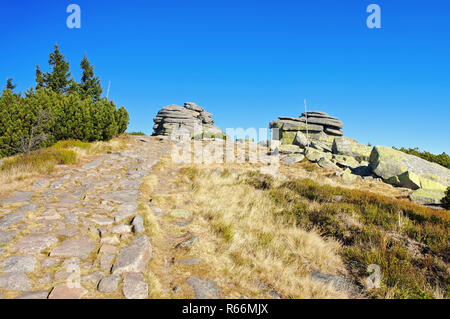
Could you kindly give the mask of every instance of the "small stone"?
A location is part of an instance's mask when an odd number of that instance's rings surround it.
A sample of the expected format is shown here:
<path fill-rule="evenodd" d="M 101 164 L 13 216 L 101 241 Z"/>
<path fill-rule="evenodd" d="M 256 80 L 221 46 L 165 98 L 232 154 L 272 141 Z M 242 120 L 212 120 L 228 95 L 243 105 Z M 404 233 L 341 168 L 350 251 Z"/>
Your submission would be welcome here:
<path fill-rule="evenodd" d="M 182 218 L 187 219 L 192 217 L 193 215 L 194 214 L 190 211 L 181 209 L 176 209 L 171 212 L 170 215 L 175 218 Z"/>
<path fill-rule="evenodd" d="M 95 217 L 90 219 L 97 224 L 101 226 L 106 226 L 111 225 L 115 222 L 112 219 L 104 217 Z"/>
<path fill-rule="evenodd" d="M 17 232 L 14 232 L 0 231 L 0 244 L 5 244 L 11 241 L 15 237 L 16 233 Z"/>
<path fill-rule="evenodd" d="M 67 239 L 59 246 L 55 248 L 51 251 L 50 256 L 55 257 L 74 257 L 87 258 L 97 245 L 96 243 L 89 239 L 81 240 L 71 239 Z"/>
<path fill-rule="evenodd" d="M 116 291 L 117 291 L 120 280 L 120 276 L 114 275 L 103 278 L 98 285 L 98 290 L 103 293 L 112 293 Z"/>
<path fill-rule="evenodd" d="M 23 238 L 17 243 L 15 247 L 19 252 L 27 254 L 35 254 L 39 253 L 45 249 L 58 242 L 57 238 L 51 235 L 45 234 L 33 234 Z"/>
<path fill-rule="evenodd" d="M 140 273 L 129 273 L 125 276 L 123 286 L 123 291 L 125 298 L 130 299 L 144 299 L 148 298 L 148 285 L 145 280 L 143 275 Z"/>
<path fill-rule="evenodd" d="M 103 244 L 100 249 L 99 252 L 99 254 L 106 253 L 116 253 L 118 248 L 116 246 L 105 244 Z"/>
<path fill-rule="evenodd" d="M 173 222 L 173 224 L 177 226 L 182 227 L 186 226 L 192 223 L 192 221 L 182 221 L 178 222 Z"/>
<path fill-rule="evenodd" d="M 31 256 L 23 256 L 19 255 L 17 256 L 13 256 L 6 259 L 3 263 L 2 270 L 5 272 L 34 272 L 36 262 L 36 258 L 35 258 Z"/>
<path fill-rule="evenodd" d="M 106 254 L 101 257 L 100 260 L 100 266 L 101 270 L 104 270 L 111 269 L 112 263 L 115 257 L 115 254 L 111 253 L 110 254 Z"/>
<path fill-rule="evenodd" d="M 213 281 L 209 281 L 201 279 L 197 277 L 191 277 L 187 279 L 187 283 L 193 288 L 196 300 L 197 299 L 216 299 L 220 298 L 219 296 L 219 292 L 216 283 Z"/>
<path fill-rule="evenodd" d="M 112 274 L 120 274 L 126 272 L 143 272 L 151 258 L 152 254 L 152 247 L 146 235 L 143 235 L 134 239 L 131 245 L 126 247 L 121 250 L 117 259 L 114 264 L 112 270 Z"/>
<path fill-rule="evenodd" d="M 38 283 L 43 285 L 50 284 L 52 281 L 50 273 L 46 273 L 42 278 L 38 280 Z"/>
<path fill-rule="evenodd" d="M 35 291 L 33 292 L 27 292 L 15 298 L 16 299 L 47 299 L 49 292 L 47 291 Z"/>
<path fill-rule="evenodd" d="M 202 259 L 198 258 L 187 258 L 189 259 L 180 260 L 182 261 L 178 261 L 175 263 L 190 265 L 192 265 L 202 262 Z"/>
<path fill-rule="evenodd" d="M 124 203 L 119 206 L 118 211 L 114 216 L 116 222 L 120 222 L 125 219 L 130 217 L 136 214 L 137 208 L 137 204 L 133 203 Z"/>
<path fill-rule="evenodd" d="M 0 219 L 0 229 L 5 229 L 9 227 L 17 224 L 27 219 L 26 213 L 24 212 L 17 212 L 7 215 Z"/>
<path fill-rule="evenodd" d="M 145 232 L 144 221 L 142 217 L 142 216 L 137 215 L 139 216 L 134 217 L 133 221 L 132 222 L 132 229 L 134 233 L 141 233 Z"/>
<path fill-rule="evenodd" d="M 29 280 L 25 273 L 19 272 L 6 272 L 8 273 L 1 274 L 0 277 L 0 288 L 4 288 L 9 290 L 22 291 L 28 291 L 31 289 L 31 285 Z"/>
<path fill-rule="evenodd" d="M 81 281 L 90 283 L 96 286 L 97 286 L 99 282 L 102 278 L 103 277 L 103 273 L 99 271 L 97 271 L 90 274 L 81 277 Z"/>
<path fill-rule="evenodd" d="M 131 226 L 127 225 L 126 225 L 120 224 L 122 225 L 118 225 L 112 228 L 112 232 L 118 234 L 130 233 L 131 231 Z"/>
<path fill-rule="evenodd" d="M 192 246 L 197 242 L 198 238 L 197 236 L 193 236 L 188 239 L 183 241 L 178 244 L 177 244 L 175 248 L 183 248 L 187 247 Z"/>
<path fill-rule="evenodd" d="M 55 287 L 51 292 L 48 298 L 49 299 L 79 299 L 87 293 L 87 290 L 81 286 L 76 287 L 78 286 L 70 287 L 69 285 L 65 284 L 61 284 L 61 285 Z"/>
<path fill-rule="evenodd" d="M 117 236 L 109 236 L 107 237 L 102 237 L 101 239 L 101 243 L 104 244 L 116 245 L 120 243 L 120 241 Z"/>

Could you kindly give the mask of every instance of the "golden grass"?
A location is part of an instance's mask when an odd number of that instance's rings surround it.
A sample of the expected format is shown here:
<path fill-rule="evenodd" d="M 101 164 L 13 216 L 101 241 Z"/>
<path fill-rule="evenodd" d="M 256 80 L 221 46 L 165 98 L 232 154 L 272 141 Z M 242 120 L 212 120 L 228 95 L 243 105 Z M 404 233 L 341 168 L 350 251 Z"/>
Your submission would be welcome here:
<path fill-rule="evenodd" d="M 195 250 L 197 257 L 204 259 L 208 267 L 208 277 L 219 278 L 226 283 L 229 294 L 236 294 L 236 290 L 249 297 L 270 298 L 270 289 L 277 291 L 283 298 L 343 298 L 348 297 L 345 293 L 336 291 L 333 287 L 323 285 L 311 280 L 308 274 L 313 270 L 333 274 L 345 273 L 342 261 L 338 254 L 340 245 L 336 241 L 323 239 L 316 231 L 306 231 L 290 223 L 280 215 L 272 200 L 261 191 L 256 191 L 251 186 L 241 183 L 235 173 L 225 173 L 206 169 L 198 170 L 190 167 L 183 169 L 178 185 L 185 184 L 187 189 L 194 190 L 183 197 L 185 201 L 190 199 L 190 203 L 185 208 L 195 211 L 195 221 L 190 227 L 193 233 L 199 235 L 200 239 Z"/>

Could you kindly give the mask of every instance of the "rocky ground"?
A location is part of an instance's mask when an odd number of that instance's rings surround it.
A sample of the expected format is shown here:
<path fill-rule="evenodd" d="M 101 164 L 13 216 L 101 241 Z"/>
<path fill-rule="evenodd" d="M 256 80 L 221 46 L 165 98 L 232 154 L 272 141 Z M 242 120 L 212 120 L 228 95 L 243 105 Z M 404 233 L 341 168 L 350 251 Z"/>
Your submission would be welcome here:
<path fill-rule="evenodd" d="M 94 159 L 80 167 L 64 169 L 62 175 L 52 178 L 38 178 L 30 189 L 25 189 L 0 200 L 0 296 L 7 298 L 104 298 L 108 297 L 127 298 L 146 298 L 148 294 L 148 284 L 145 277 L 145 271 L 152 254 L 152 247 L 144 226 L 143 217 L 138 214 L 138 202 L 142 179 L 146 176 L 168 148 L 156 139 L 139 138 L 139 142 L 129 150 L 103 155 Z"/>

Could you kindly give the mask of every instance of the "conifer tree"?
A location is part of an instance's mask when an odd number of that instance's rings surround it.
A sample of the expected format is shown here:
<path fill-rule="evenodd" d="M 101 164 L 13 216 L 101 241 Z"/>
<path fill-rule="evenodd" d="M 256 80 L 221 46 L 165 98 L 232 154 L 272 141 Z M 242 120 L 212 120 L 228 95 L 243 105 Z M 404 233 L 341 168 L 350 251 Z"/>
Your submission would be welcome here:
<path fill-rule="evenodd" d="M 44 74 L 44 78 L 45 86 L 56 92 L 61 93 L 66 93 L 68 89 L 70 82 L 69 78 L 71 74 L 69 71 L 69 63 L 65 61 L 65 57 L 61 53 L 59 50 L 58 45 L 55 44 L 54 51 L 49 56 L 49 63 L 51 71 Z"/>
<path fill-rule="evenodd" d="M 36 83 L 36 89 L 38 89 L 44 87 L 44 81 L 45 81 L 41 70 L 38 64 L 36 67 L 35 79 Z"/>
<path fill-rule="evenodd" d="M 94 101 L 98 101 L 100 99 L 102 92 L 101 84 L 99 78 L 94 76 L 94 68 L 90 63 L 86 55 L 85 55 L 81 61 L 80 65 L 83 71 L 80 86 L 80 93 L 84 99 L 90 95 Z"/>
<path fill-rule="evenodd" d="M 13 84 L 13 80 L 12 78 L 8 78 L 7 81 L 6 87 L 4 87 L 8 90 L 14 91 L 13 90 L 18 86 Z"/>

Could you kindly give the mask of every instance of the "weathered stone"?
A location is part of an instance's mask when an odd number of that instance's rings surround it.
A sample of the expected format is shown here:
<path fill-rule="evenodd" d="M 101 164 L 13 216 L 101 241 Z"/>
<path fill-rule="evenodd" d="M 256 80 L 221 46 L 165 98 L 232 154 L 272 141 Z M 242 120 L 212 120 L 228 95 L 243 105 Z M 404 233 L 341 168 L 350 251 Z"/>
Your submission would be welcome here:
<path fill-rule="evenodd" d="M 27 204 L 25 205 L 20 207 L 17 211 L 18 212 L 22 212 L 26 213 L 29 212 L 35 212 L 39 207 L 38 205 L 34 204 Z"/>
<path fill-rule="evenodd" d="M 103 277 L 103 273 L 101 271 L 97 271 L 81 277 L 81 282 L 87 282 L 93 285 L 97 286 L 99 282 L 102 278 Z"/>
<path fill-rule="evenodd" d="M 97 245 L 97 244 L 89 239 L 80 240 L 74 239 L 67 239 L 59 246 L 55 248 L 51 251 L 50 256 L 55 257 L 74 257 L 87 258 Z"/>
<path fill-rule="evenodd" d="M 202 262 L 202 259 L 198 258 L 190 258 L 182 260 L 176 262 L 176 263 L 188 265 L 194 265 L 198 263 Z"/>
<path fill-rule="evenodd" d="M 112 228 L 112 232 L 117 234 L 121 234 L 130 233 L 131 231 L 131 226 L 122 224 L 115 226 Z"/>
<path fill-rule="evenodd" d="M 325 127 L 324 130 L 325 133 L 329 135 L 342 136 L 343 136 L 344 132 L 340 129 L 337 129 L 329 127 Z"/>
<path fill-rule="evenodd" d="M 322 158 L 326 158 L 331 159 L 332 155 L 331 153 L 327 153 L 311 148 L 307 148 L 305 153 L 305 157 L 310 161 L 316 163 Z"/>
<path fill-rule="evenodd" d="M 36 262 L 36 258 L 31 256 L 26 256 L 19 255 L 15 256 L 12 256 L 6 259 L 3 263 L 3 264 L 2 268 L 3 272 L 34 272 Z"/>
<path fill-rule="evenodd" d="M 322 157 L 317 162 L 317 164 L 321 167 L 325 169 L 332 170 L 339 170 L 341 169 L 330 160 L 328 158 Z"/>
<path fill-rule="evenodd" d="M 350 279 L 344 277 L 327 274 L 314 271 L 311 274 L 311 278 L 315 281 L 320 282 L 326 284 L 331 284 L 336 289 L 340 291 L 344 291 L 352 295 L 361 295 L 362 290 L 357 284 Z"/>
<path fill-rule="evenodd" d="M 293 155 L 289 155 L 283 158 L 282 160 L 283 164 L 287 165 L 291 165 L 302 161 L 305 157 L 304 155 L 300 154 L 295 154 Z"/>
<path fill-rule="evenodd" d="M 9 227 L 17 224 L 27 219 L 26 213 L 22 212 L 17 212 L 3 216 L 0 220 L 0 229 L 5 229 Z"/>
<path fill-rule="evenodd" d="M 119 255 L 114 264 L 112 270 L 112 274 L 119 274 L 127 272 L 143 272 L 151 258 L 152 254 L 152 247 L 146 235 L 143 235 L 133 240 L 132 244 L 124 248 L 120 251 Z"/>
<path fill-rule="evenodd" d="M 183 248 L 195 245 L 198 240 L 198 238 L 197 236 L 193 236 L 177 244 L 175 248 Z"/>
<path fill-rule="evenodd" d="M 10 197 L 3 200 L 0 200 L 0 203 L 4 204 L 13 203 L 17 203 L 28 202 L 30 201 L 33 194 L 33 192 L 16 192 L 15 194 Z"/>
<path fill-rule="evenodd" d="M 24 293 L 14 299 L 47 299 L 49 294 L 49 292 L 47 291 L 34 291 L 32 292 L 28 292 Z"/>
<path fill-rule="evenodd" d="M 130 299 L 144 299 L 148 298 L 148 285 L 145 280 L 143 275 L 140 273 L 130 273 L 125 275 L 123 285 L 123 291 L 125 298 Z"/>
<path fill-rule="evenodd" d="M 350 169 L 346 169 L 341 176 L 342 180 L 343 180 L 344 184 L 348 185 L 352 184 L 357 180 L 357 176 L 351 173 Z"/>
<path fill-rule="evenodd" d="M 388 183 L 396 186 L 409 188 L 415 190 L 419 189 L 421 187 L 420 178 L 419 176 L 414 173 L 408 171 L 396 176 L 393 176 L 385 181 Z"/>
<path fill-rule="evenodd" d="M 84 288 L 82 286 L 78 286 L 78 288 L 74 283 L 74 287 L 72 287 L 66 284 L 62 284 L 60 285 L 55 287 L 51 292 L 48 298 L 49 299 L 81 299 L 88 291 Z"/>
<path fill-rule="evenodd" d="M 354 157 L 356 160 L 361 161 L 363 160 L 366 161 L 369 159 L 371 152 L 371 147 L 358 143 L 355 139 L 346 137 L 335 137 L 332 147 L 332 150 L 334 154 L 350 156 Z"/>
<path fill-rule="evenodd" d="M 0 277 L 0 288 L 4 288 L 9 290 L 22 291 L 28 291 L 31 289 L 31 285 L 29 280 L 25 273 L 13 272 L 6 272 L 8 273 L 1 274 Z"/>
<path fill-rule="evenodd" d="M 172 210 L 172 212 L 170 214 L 171 217 L 178 218 L 182 218 L 187 219 L 192 217 L 193 215 L 194 214 L 190 211 L 182 209 L 174 209 L 176 210 Z"/>
<path fill-rule="evenodd" d="M 419 190 L 414 191 L 409 197 L 411 200 L 420 204 L 427 205 L 439 205 L 441 204 L 441 200 L 445 197 L 445 193 L 441 191 L 437 190 L 421 189 L 417 189 Z"/>
<path fill-rule="evenodd" d="M 98 291 L 102 292 L 103 293 L 112 293 L 117 291 L 120 280 L 120 276 L 115 275 L 111 275 L 111 276 L 106 277 L 101 280 L 98 285 Z"/>
<path fill-rule="evenodd" d="M 385 180 L 389 180 L 392 176 L 398 176 L 406 172 L 417 175 L 420 180 L 421 188 L 436 190 L 445 190 L 450 184 L 450 170 L 438 164 L 430 162 L 415 156 L 398 151 L 388 147 L 380 146 L 375 146 L 372 151 L 369 162 L 373 172 Z M 414 180 L 417 186 L 417 176 Z"/>
<path fill-rule="evenodd" d="M 112 263 L 115 257 L 115 254 L 113 253 L 106 253 L 108 254 L 104 254 L 100 259 L 100 266 L 101 270 L 110 270 L 112 265 Z"/>
<path fill-rule="evenodd" d="M 59 258 L 49 257 L 42 260 L 41 264 L 41 268 L 47 268 L 51 267 L 55 265 L 60 262 Z"/>
<path fill-rule="evenodd" d="M 142 216 L 139 215 L 135 217 L 134 218 L 132 222 L 132 229 L 134 233 L 141 233 L 145 232 L 144 221 L 142 217 Z"/>
<path fill-rule="evenodd" d="M 218 289 L 216 283 L 213 281 L 209 281 L 201 279 L 197 277 L 191 277 L 187 279 L 187 283 L 193 288 L 196 300 L 197 299 L 216 299 L 220 298 Z"/>
<path fill-rule="evenodd" d="M 299 146 L 295 145 L 283 144 L 278 147 L 278 148 L 279 153 L 282 154 L 301 153 L 302 151 Z"/>
<path fill-rule="evenodd" d="M 354 158 L 355 157 L 343 155 L 333 154 L 333 161 L 338 165 L 342 167 L 346 167 L 355 168 L 362 165 Z"/>
<path fill-rule="evenodd" d="M 114 222 L 115 221 L 110 218 L 104 217 L 97 216 L 99 217 L 95 217 L 91 218 L 92 222 L 93 222 L 98 225 L 103 226 L 112 225 Z"/>
<path fill-rule="evenodd" d="M 17 233 L 12 231 L 8 232 L 9 231 L 0 231 L 0 244 L 5 244 L 9 242 L 14 238 Z"/>
<path fill-rule="evenodd" d="M 58 239 L 54 236 L 47 234 L 33 234 L 28 236 L 24 237 L 17 243 L 15 247 L 19 252 L 27 254 L 35 254 L 39 253 L 45 249 L 49 248 L 49 247 L 58 242 Z"/>
<path fill-rule="evenodd" d="M 100 249 L 99 252 L 99 254 L 106 253 L 116 253 L 118 249 L 116 246 L 105 244 L 103 244 Z"/>
<path fill-rule="evenodd" d="M 120 222 L 125 219 L 135 215 L 137 211 L 137 204 L 135 203 L 124 203 L 126 204 L 121 204 L 118 209 L 118 212 L 114 214 L 114 217 L 116 222 Z"/>

